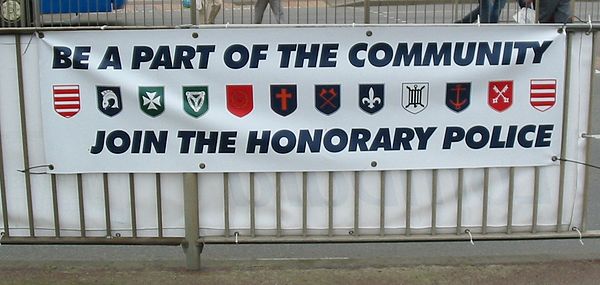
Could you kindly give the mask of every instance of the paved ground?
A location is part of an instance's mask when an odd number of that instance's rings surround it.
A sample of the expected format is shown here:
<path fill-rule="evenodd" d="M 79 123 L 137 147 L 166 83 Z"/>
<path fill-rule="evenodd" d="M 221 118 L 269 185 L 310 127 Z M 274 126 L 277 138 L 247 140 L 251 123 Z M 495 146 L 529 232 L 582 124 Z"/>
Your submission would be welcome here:
<path fill-rule="evenodd" d="M 119 263 L 88 263 L 74 264 L 70 263 L 42 264 L 2 264 L 0 268 L 1 284 L 246 284 L 375 284 L 597 284 L 600 277 L 600 261 L 560 261 L 541 263 L 474 265 L 436 265 L 392 266 L 378 267 L 352 261 L 342 262 L 333 262 L 297 261 L 295 262 L 239 262 L 235 264 L 212 263 L 201 271 L 188 271 L 176 265 L 160 263 L 123 264 Z"/>
<path fill-rule="evenodd" d="M 516 241 L 476 241 L 474 246 L 467 242 L 363 244 L 255 245 L 207 245 L 202 256 L 202 268 L 199 272 L 186 270 L 182 251 L 179 247 L 117 246 L 0 246 L 0 284 L 369 284 L 585 284 L 597 284 L 600 277 L 600 239 L 584 239 L 583 245 L 576 239 L 562 240 Z"/>

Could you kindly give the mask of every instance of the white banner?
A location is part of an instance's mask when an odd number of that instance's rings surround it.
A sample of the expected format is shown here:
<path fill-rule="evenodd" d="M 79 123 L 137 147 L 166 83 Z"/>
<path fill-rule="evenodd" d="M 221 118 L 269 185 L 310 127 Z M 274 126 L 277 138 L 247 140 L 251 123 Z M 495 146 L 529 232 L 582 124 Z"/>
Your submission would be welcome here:
<path fill-rule="evenodd" d="M 39 46 L 41 103 L 46 156 L 55 173 L 119 172 L 242 172 L 425 169 L 552 165 L 552 157 L 560 155 L 565 78 L 565 36 L 553 26 L 491 26 L 293 27 L 230 28 L 224 29 L 73 32 L 45 32 Z"/>

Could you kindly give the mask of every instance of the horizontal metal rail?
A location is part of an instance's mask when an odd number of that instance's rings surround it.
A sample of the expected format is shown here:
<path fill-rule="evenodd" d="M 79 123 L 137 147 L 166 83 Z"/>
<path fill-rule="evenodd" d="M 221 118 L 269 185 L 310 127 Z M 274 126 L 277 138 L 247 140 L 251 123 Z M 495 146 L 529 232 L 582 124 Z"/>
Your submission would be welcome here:
<path fill-rule="evenodd" d="M 454 234 L 422 235 L 391 235 L 381 236 L 377 235 L 343 236 L 272 236 L 240 236 L 227 238 L 221 237 L 203 237 L 198 240 L 198 244 L 302 244 L 325 243 L 381 243 L 404 242 L 450 242 L 471 241 L 471 237 L 466 233 L 459 235 Z M 154 245 L 177 246 L 185 243 L 185 238 L 167 238 L 145 237 L 141 238 L 119 237 L 106 238 L 102 237 L 62 237 L 58 238 L 50 237 L 3 237 L 0 241 L 1 245 L 24 245 L 28 244 L 51 245 L 71 244 L 76 245 Z M 510 234 L 502 233 L 472 234 L 472 241 L 528 240 L 573 239 L 600 238 L 600 230 L 593 230 L 579 234 L 575 231 L 547 233 L 542 232 L 532 233 L 514 233 Z"/>

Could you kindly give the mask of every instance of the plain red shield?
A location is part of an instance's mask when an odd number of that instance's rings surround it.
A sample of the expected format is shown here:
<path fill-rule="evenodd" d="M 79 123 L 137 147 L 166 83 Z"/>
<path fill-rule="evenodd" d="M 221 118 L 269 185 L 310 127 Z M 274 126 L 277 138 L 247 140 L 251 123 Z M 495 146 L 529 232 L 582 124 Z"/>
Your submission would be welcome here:
<path fill-rule="evenodd" d="M 80 110 L 80 90 L 79 85 L 72 84 L 74 85 L 52 85 L 53 90 L 54 108 L 57 113 L 62 116 L 66 118 L 70 118 L 77 114 Z"/>
<path fill-rule="evenodd" d="M 507 109 L 512 105 L 513 99 L 513 81 L 489 81 L 488 96 L 488 103 L 491 108 L 499 112 L 505 111 Z"/>
<path fill-rule="evenodd" d="M 252 85 L 226 85 L 227 109 L 233 114 L 238 117 L 242 117 L 250 113 L 253 109 L 253 90 Z"/>

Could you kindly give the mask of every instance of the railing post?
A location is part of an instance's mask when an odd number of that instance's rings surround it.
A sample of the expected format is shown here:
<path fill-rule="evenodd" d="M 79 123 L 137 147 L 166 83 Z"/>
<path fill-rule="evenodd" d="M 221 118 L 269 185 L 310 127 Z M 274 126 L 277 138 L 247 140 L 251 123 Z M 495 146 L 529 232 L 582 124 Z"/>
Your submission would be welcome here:
<path fill-rule="evenodd" d="M 370 0 L 364 0 L 364 22 L 365 24 L 369 24 L 370 22 Z"/>
<path fill-rule="evenodd" d="M 184 187 L 184 208 L 185 230 L 185 240 L 182 245 L 186 258 L 186 265 L 189 270 L 200 270 L 200 255 L 202 251 L 202 246 L 199 246 L 198 242 L 199 236 L 199 219 L 197 174 L 193 173 L 183 173 Z"/>

